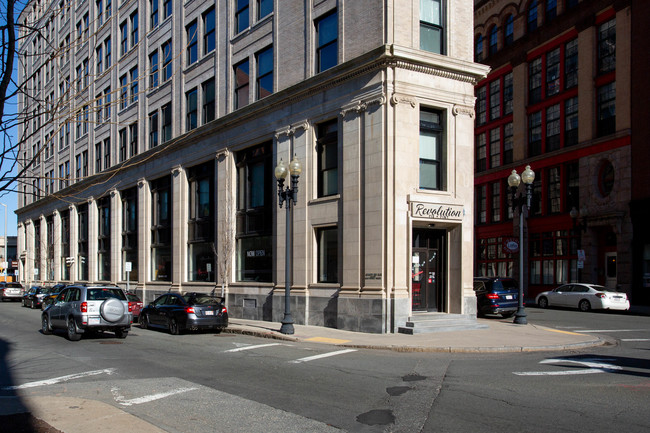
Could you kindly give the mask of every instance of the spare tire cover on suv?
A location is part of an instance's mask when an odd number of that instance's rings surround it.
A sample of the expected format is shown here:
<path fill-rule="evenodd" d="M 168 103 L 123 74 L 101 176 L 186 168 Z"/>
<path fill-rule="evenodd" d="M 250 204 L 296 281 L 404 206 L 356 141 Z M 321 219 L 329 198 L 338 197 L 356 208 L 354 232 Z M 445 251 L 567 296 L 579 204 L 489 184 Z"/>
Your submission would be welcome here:
<path fill-rule="evenodd" d="M 106 300 L 101 304 L 100 309 L 101 316 L 108 322 L 117 322 L 121 320 L 124 316 L 125 310 L 124 304 L 119 299 L 111 298 Z"/>

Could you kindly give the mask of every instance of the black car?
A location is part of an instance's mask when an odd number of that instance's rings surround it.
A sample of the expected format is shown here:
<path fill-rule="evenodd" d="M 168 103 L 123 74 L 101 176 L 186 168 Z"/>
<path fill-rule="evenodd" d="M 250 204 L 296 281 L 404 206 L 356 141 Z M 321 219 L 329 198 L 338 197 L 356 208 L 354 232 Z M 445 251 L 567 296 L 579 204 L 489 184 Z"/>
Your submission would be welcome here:
<path fill-rule="evenodd" d="M 22 304 L 25 307 L 29 307 L 33 309 L 41 307 L 42 301 L 45 296 L 49 293 L 50 288 L 46 287 L 38 286 L 32 286 L 29 291 L 28 291 L 23 295 Z"/>
<path fill-rule="evenodd" d="M 518 295 L 519 287 L 517 281 L 511 278 L 493 277 L 474 277 L 474 289 L 477 299 L 477 310 L 478 316 L 483 316 L 487 314 L 499 314 L 506 318 L 511 316 L 517 311 L 518 305 Z"/>
<path fill-rule="evenodd" d="M 41 309 L 44 310 L 48 305 L 52 304 L 59 294 L 66 286 L 65 284 L 57 284 L 48 288 L 48 292 L 43 298 L 41 304 Z"/>
<path fill-rule="evenodd" d="M 182 331 L 187 330 L 212 329 L 218 333 L 228 326 L 228 313 L 224 304 L 225 298 L 214 296 L 207 293 L 197 293 L 193 292 L 182 295 L 178 293 L 165 293 L 141 310 L 139 321 L 141 328 L 157 327 L 169 330 L 170 334 L 177 335 Z"/>

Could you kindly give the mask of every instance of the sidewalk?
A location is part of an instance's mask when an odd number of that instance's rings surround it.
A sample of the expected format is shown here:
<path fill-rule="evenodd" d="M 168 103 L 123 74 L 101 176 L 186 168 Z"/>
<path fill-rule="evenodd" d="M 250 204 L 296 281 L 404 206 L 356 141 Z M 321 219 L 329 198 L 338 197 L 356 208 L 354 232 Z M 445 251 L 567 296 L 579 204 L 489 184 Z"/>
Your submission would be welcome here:
<path fill-rule="evenodd" d="M 390 350 L 402 352 L 457 352 L 464 353 L 487 352 L 521 352 L 555 350 L 567 350 L 604 345 L 608 341 L 595 335 L 570 332 L 531 324 L 523 325 L 512 324 L 512 319 L 477 319 L 480 325 L 486 325 L 485 329 L 439 332 L 410 335 L 402 334 L 371 334 L 334 329 L 317 326 L 294 325 L 294 335 L 285 335 L 279 332 L 282 323 L 230 318 L 229 327 L 223 332 L 289 341 L 322 343 L 341 347 Z"/>

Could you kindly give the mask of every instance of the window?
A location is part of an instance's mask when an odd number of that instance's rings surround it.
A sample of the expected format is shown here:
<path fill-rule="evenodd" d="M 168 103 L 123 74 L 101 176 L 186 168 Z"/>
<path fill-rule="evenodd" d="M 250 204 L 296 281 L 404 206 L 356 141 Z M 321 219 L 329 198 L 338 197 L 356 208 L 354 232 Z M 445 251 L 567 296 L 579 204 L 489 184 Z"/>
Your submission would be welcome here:
<path fill-rule="evenodd" d="M 533 104 L 541 101 L 542 95 L 542 61 L 541 57 L 529 62 L 529 104 Z"/>
<path fill-rule="evenodd" d="M 159 9 L 159 0 L 150 0 L 150 11 L 151 9 L 150 18 L 150 26 L 152 29 L 158 26 L 159 22 L 159 17 L 158 13 Z"/>
<path fill-rule="evenodd" d="M 97 0 L 96 3 L 96 10 L 97 12 L 96 17 L 98 26 L 101 26 L 103 23 L 103 0 Z"/>
<path fill-rule="evenodd" d="M 110 167 L 111 165 L 111 142 L 110 137 L 105 139 L 103 143 L 104 147 L 104 168 L 106 169 Z"/>
<path fill-rule="evenodd" d="M 505 115 L 511 114 L 513 110 L 513 86 L 512 71 L 504 76 L 503 92 L 503 96 L 504 114 Z"/>
<path fill-rule="evenodd" d="M 494 223 L 501 221 L 501 182 L 495 182 L 491 184 L 491 221 Z"/>
<path fill-rule="evenodd" d="M 490 120 L 494 120 L 499 118 L 501 114 L 501 107 L 500 103 L 501 99 L 500 84 L 500 80 L 498 79 L 490 82 Z"/>
<path fill-rule="evenodd" d="M 559 213 L 561 210 L 561 184 L 560 167 L 554 167 L 547 170 L 547 212 L 550 214 Z"/>
<path fill-rule="evenodd" d="M 111 280 L 110 270 L 111 262 L 111 244 L 110 203 L 110 197 L 105 197 L 98 200 L 97 204 L 98 210 L 98 243 L 97 247 L 98 263 L 98 273 L 97 278 L 101 281 L 107 281 Z"/>
<path fill-rule="evenodd" d="M 161 142 L 164 143 L 172 139 L 172 107 L 171 103 L 170 103 L 163 106 L 161 110 L 162 112 L 162 138 Z"/>
<path fill-rule="evenodd" d="M 478 224 L 487 223 L 487 185 L 480 185 L 475 188 L 476 194 L 476 223 Z"/>
<path fill-rule="evenodd" d="M 547 22 L 552 20 L 556 18 L 557 14 L 557 0 L 546 0 L 546 9 L 545 18 Z"/>
<path fill-rule="evenodd" d="M 615 81 L 598 88 L 597 93 L 598 102 L 597 111 L 597 126 L 598 136 L 604 136 L 614 133 L 616 129 L 616 108 L 615 104 L 616 94 L 616 90 Z"/>
<path fill-rule="evenodd" d="M 214 162 L 208 162 L 188 170 L 189 202 L 188 241 L 189 281 L 216 281 L 216 259 L 214 249 L 215 204 L 214 193 Z"/>
<path fill-rule="evenodd" d="M 598 73 L 603 74 L 615 70 L 616 64 L 616 22 L 615 18 L 600 25 L 598 29 Z"/>
<path fill-rule="evenodd" d="M 172 259 L 171 255 L 172 237 L 172 196 L 171 179 L 169 175 L 160 179 L 151 182 L 152 215 L 151 238 L 151 261 L 152 265 L 151 274 L 152 281 L 172 281 Z"/>
<path fill-rule="evenodd" d="M 338 120 L 334 120 L 318 125 L 317 132 L 317 140 L 318 188 L 318 196 L 321 197 L 333 195 L 338 193 Z"/>
<path fill-rule="evenodd" d="M 577 242 L 574 236 L 572 236 L 568 230 L 559 230 L 555 231 L 530 234 L 530 284 L 556 285 L 577 281 L 577 262 L 576 258 L 577 252 Z"/>
<path fill-rule="evenodd" d="M 126 108 L 128 99 L 128 86 L 127 75 L 125 74 L 120 77 L 120 109 L 122 109 Z"/>
<path fill-rule="evenodd" d="M 565 131 L 564 146 L 570 146 L 574 145 L 578 143 L 578 98 L 574 97 L 566 100 L 564 104 L 565 104 Z"/>
<path fill-rule="evenodd" d="M 112 0 L 105 0 L 106 6 L 105 11 L 105 15 L 107 21 L 111 16 L 112 12 Z"/>
<path fill-rule="evenodd" d="M 138 11 L 136 11 L 130 16 L 131 30 L 131 47 L 135 47 L 138 44 L 139 40 L 139 24 Z"/>
<path fill-rule="evenodd" d="M 236 0 L 235 21 L 235 25 L 236 33 L 239 33 L 245 30 L 249 25 L 249 0 Z"/>
<path fill-rule="evenodd" d="M 119 131 L 119 162 L 124 162 L 127 158 L 127 130 L 128 129 L 124 128 Z"/>
<path fill-rule="evenodd" d="M 128 35 L 129 37 L 127 21 L 124 21 L 120 26 L 120 37 L 121 35 L 120 44 L 120 54 L 123 55 L 127 53 L 128 49 Z"/>
<path fill-rule="evenodd" d="M 95 97 L 97 103 L 96 112 L 96 124 L 99 125 L 102 123 L 103 105 L 103 98 L 101 93 Z"/>
<path fill-rule="evenodd" d="M 483 45 L 484 41 L 482 33 L 481 35 L 480 33 L 476 39 L 475 56 L 475 62 L 479 62 L 483 60 Z"/>
<path fill-rule="evenodd" d="M 87 178 L 88 174 L 88 161 L 89 163 L 88 156 L 88 150 L 84 150 L 82 153 L 82 176 Z"/>
<path fill-rule="evenodd" d="M 195 20 L 186 27 L 187 41 L 187 58 L 186 56 L 187 65 L 190 65 L 194 63 L 198 60 L 198 26 L 196 20 Z"/>
<path fill-rule="evenodd" d="M 130 125 L 129 126 L 129 130 L 130 138 L 129 147 L 130 157 L 132 157 L 138 154 L 138 124 L 137 122 Z"/>
<path fill-rule="evenodd" d="M 197 118 L 198 114 L 197 97 L 197 89 L 195 88 L 186 93 L 186 130 L 189 131 L 196 128 L 198 120 Z"/>
<path fill-rule="evenodd" d="M 530 4 L 528 9 L 527 18 L 527 30 L 529 33 L 535 31 L 537 28 L 537 12 L 538 4 L 537 0 L 533 0 Z"/>
<path fill-rule="evenodd" d="M 205 124 L 215 119 L 215 82 L 214 78 L 208 80 L 202 84 L 203 104 L 202 119 L 202 123 Z"/>
<path fill-rule="evenodd" d="M 135 103 L 138 99 L 139 88 L 138 85 L 138 67 L 136 66 L 130 70 L 130 79 L 131 83 L 130 94 L 130 103 Z"/>
<path fill-rule="evenodd" d="M 273 275 L 273 243 L 272 236 L 274 204 L 272 197 L 276 183 L 273 178 L 272 159 L 272 143 L 269 142 L 238 152 L 236 156 L 237 178 L 237 211 L 236 236 L 237 248 L 236 281 L 256 281 L 271 282 Z"/>
<path fill-rule="evenodd" d="M 163 72 L 162 81 L 165 82 L 171 79 L 173 71 L 172 68 L 173 53 L 172 52 L 172 44 L 171 40 L 166 42 L 162 45 L 163 57 L 163 67 L 162 65 Z"/>
<path fill-rule="evenodd" d="M 158 139 L 158 113 L 159 112 L 155 111 L 149 115 L 149 148 L 155 147 L 159 144 Z"/>
<path fill-rule="evenodd" d="M 560 104 L 556 104 L 546 108 L 546 152 L 550 152 L 560 148 L 560 133 L 561 129 L 560 108 Z"/>
<path fill-rule="evenodd" d="M 112 63 L 111 58 L 111 41 L 110 37 L 105 40 L 104 44 L 105 56 L 105 67 L 107 71 L 110 67 Z"/>
<path fill-rule="evenodd" d="M 320 228 L 316 230 L 318 254 L 318 283 L 338 283 L 338 227 L 328 227 L 326 228 Z"/>
<path fill-rule="evenodd" d="M 484 86 L 477 90 L 477 123 L 480 125 L 485 124 L 487 119 L 487 104 L 486 87 Z"/>
<path fill-rule="evenodd" d="M 78 180 L 82 179 L 82 156 L 81 154 L 77 154 L 75 160 L 75 179 Z"/>
<path fill-rule="evenodd" d="M 234 108 L 238 109 L 248 105 L 249 101 L 249 60 L 243 61 L 234 66 L 235 80 L 235 95 Z"/>
<path fill-rule="evenodd" d="M 577 38 L 565 44 L 565 88 L 570 88 L 576 86 L 578 83 L 578 43 Z"/>
<path fill-rule="evenodd" d="M 500 166 L 500 157 L 501 153 L 500 144 L 500 128 L 496 128 L 490 130 L 490 168 L 492 168 Z"/>
<path fill-rule="evenodd" d="M 487 147 L 486 134 L 482 133 L 476 136 L 476 166 L 475 170 L 478 172 L 487 170 Z"/>
<path fill-rule="evenodd" d="M 338 64 L 338 15 L 336 10 L 315 21 L 317 46 L 316 53 L 316 72 L 320 73 Z"/>
<path fill-rule="evenodd" d="M 215 11 L 214 7 L 213 7 L 203 14 L 204 43 L 203 43 L 204 55 L 209 53 L 214 50 L 216 45 L 215 18 Z"/>
<path fill-rule="evenodd" d="M 105 101 L 104 108 L 104 120 L 106 121 L 110 121 L 111 119 L 111 91 L 110 87 L 109 87 L 104 90 L 104 97 Z"/>
<path fill-rule="evenodd" d="M 103 48 L 100 43 L 100 45 L 96 48 L 96 58 L 97 64 L 96 62 L 97 75 L 100 75 L 103 71 Z"/>
<path fill-rule="evenodd" d="M 101 142 L 99 142 L 95 144 L 95 173 L 97 173 L 101 172 L 102 168 L 102 157 L 101 146 Z"/>
<path fill-rule="evenodd" d="M 512 15 L 509 15 L 506 19 L 505 25 L 504 40 L 505 45 L 510 45 L 514 42 L 513 36 L 514 32 L 513 31 L 513 24 L 514 20 Z"/>
<path fill-rule="evenodd" d="M 154 89 L 154 88 L 158 87 L 159 82 L 158 73 L 158 51 L 154 51 L 149 57 L 150 69 L 151 73 L 150 74 L 150 88 Z"/>
<path fill-rule="evenodd" d="M 442 140 L 442 113 L 436 110 L 420 109 L 420 129 L 419 152 L 420 188 L 435 190 L 444 190 L 443 182 L 444 178 L 443 173 L 444 168 Z"/>
<path fill-rule="evenodd" d="M 273 47 L 270 47 L 256 54 L 257 72 L 257 85 L 256 87 L 257 99 L 261 99 L 273 93 Z"/>
<path fill-rule="evenodd" d="M 566 165 L 566 176 L 567 180 L 566 185 L 566 199 L 567 203 L 565 210 L 570 210 L 575 207 L 576 209 L 580 209 L 580 205 L 579 194 L 580 189 L 579 166 L 579 162 L 573 162 Z"/>
<path fill-rule="evenodd" d="M 137 191 L 135 187 L 121 192 L 122 204 L 122 263 L 131 262 L 131 272 L 123 278 L 132 281 L 138 281 L 138 224 L 139 226 L 137 203 Z"/>
<path fill-rule="evenodd" d="M 258 20 L 260 20 L 273 12 L 273 0 L 257 0 Z"/>
<path fill-rule="evenodd" d="M 171 16 L 173 11 L 173 5 L 172 0 L 163 0 L 163 20 Z"/>
<path fill-rule="evenodd" d="M 497 26 L 493 26 L 490 31 L 489 42 L 489 50 L 491 55 L 496 53 L 498 49 L 498 28 Z"/>
<path fill-rule="evenodd" d="M 547 97 L 560 93 L 560 48 L 556 48 L 546 54 L 546 97 Z"/>
<path fill-rule="evenodd" d="M 535 156 L 541 154 L 541 145 L 542 141 L 541 136 L 541 111 L 539 111 L 530 115 L 529 116 L 529 144 L 528 149 L 529 153 L 529 157 Z"/>
<path fill-rule="evenodd" d="M 443 45 L 444 41 L 443 32 L 443 21 L 442 0 L 420 0 L 420 49 L 440 54 L 444 54 Z"/>

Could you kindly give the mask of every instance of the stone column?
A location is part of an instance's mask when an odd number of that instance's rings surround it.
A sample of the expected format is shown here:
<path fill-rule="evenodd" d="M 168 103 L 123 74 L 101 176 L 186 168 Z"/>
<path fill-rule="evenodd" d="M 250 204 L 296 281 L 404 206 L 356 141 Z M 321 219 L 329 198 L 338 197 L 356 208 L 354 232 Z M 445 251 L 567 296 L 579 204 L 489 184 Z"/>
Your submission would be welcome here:
<path fill-rule="evenodd" d="M 179 165 L 172 168 L 172 240 L 172 288 L 175 290 L 180 290 L 187 275 L 187 234 L 188 212 L 188 192 L 187 175 L 186 170 Z"/>
<path fill-rule="evenodd" d="M 54 274 L 54 281 L 57 282 L 61 281 L 63 273 L 62 272 L 62 266 L 66 266 L 65 260 L 62 263 L 61 256 L 61 244 L 62 240 L 61 219 L 60 212 L 56 209 L 53 214 L 53 226 L 54 234 L 53 238 L 54 258 L 53 268 Z"/>
<path fill-rule="evenodd" d="M 97 258 L 98 252 L 98 226 L 99 222 L 97 205 L 96 201 L 93 197 L 89 197 L 87 201 L 88 207 L 88 281 L 93 282 L 98 280 L 98 262 Z"/>
<path fill-rule="evenodd" d="M 110 209 L 111 245 L 111 281 L 116 283 L 125 280 L 125 275 L 124 277 L 121 249 L 122 241 L 121 237 L 122 231 L 121 195 L 116 189 L 112 189 L 109 194 L 110 200 Z"/>
<path fill-rule="evenodd" d="M 146 284 L 150 279 L 151 257 L 151 202 L 150 183 L 144 178 L 140 178 L 137 183 L 138 241 L 138 285 L 143 287 L 142 300 L 146 303 L 154 300 L 146 297 Z"/>

